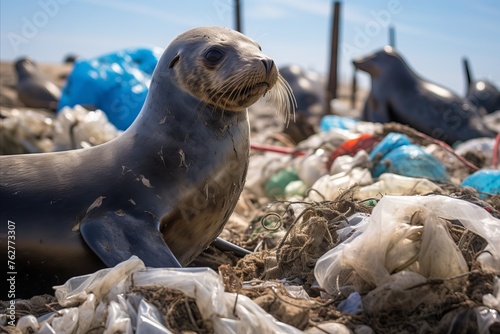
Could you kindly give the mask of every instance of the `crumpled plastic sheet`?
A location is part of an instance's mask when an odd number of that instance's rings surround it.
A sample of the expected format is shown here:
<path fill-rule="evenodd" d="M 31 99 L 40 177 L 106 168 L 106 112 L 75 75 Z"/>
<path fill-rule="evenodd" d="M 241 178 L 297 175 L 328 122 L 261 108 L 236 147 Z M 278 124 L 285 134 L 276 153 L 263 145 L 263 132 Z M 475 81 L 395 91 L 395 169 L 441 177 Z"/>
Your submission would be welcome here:
<path fill-rule="evenodd" d="M 83 148 L 94 146 L 110 141 L 120 135 L 122 131 L 117 130 L 115 126 L 109 121 L 105 113 L 100 110 L 90 111 L 79 105 L 72 107 L 64 107 L 57 115 L 54 125 L 54 151 L 59 151 Z"/>
<path fill-rule="evenodd" d="M 446 228 L 444 219 L 451 220 L 459 220 L 464 227 L 484 238 L 488 242 L 487 249 L 477 258 L 484 268 L 500 274 L 500 220 L 492 216 L 484 209 L 466 201 L 440 195 L 424 196 L 388 196 L 383 197 L 373 210 L 372 215 L 357 225 L 349 228 L 356 230 L 353 235 L 323 255 L 317 262 L 315 268 L 315 276 L 320 286 L 330 293 L 341 291 L 368 291 L 372 288 L 383 284 L 385 280 L 398 271 L 407 270 L 417 272 L 425 277 L 438 278 L 447 278 L 456 276 L 468 271 L 464 258 L 452 240 Z M 352 279 L 344 281 L 340 278 L 355 275 L 356 280 Z M 418 218 L 422 224 L 411 224 L 414 217 Z M 344 232 L 340 229 L 339 236 Z"/>
<path fill-rule="evenodd" d="M 442 190 L 439 186 L 425 178 L 415 178 L 389 173 L 384 173 L 379 178 L 377 182 L 360 188 L 356 193 L 356 197 L 360 199 L 374 198 L 384 194 L 393 195 L 408 195 L 427 194 L 435 192 L 442 193 Z"/>
<path fill-rule="evenodd" d="M 89 329 L 105 325 L 104 333 L 135 333 L 142 334 L 146 333 L 171 334 L 163 322 L 163 316 L 158 309 L 135 294 L 128 293 L 132 286 L 159 286 L 180 290 L 188 296 L 195 299 L 203 319 L 208 320 L 212 323 L 215 333 L 227 333 L 231 334 L 250 333 L 302 333 L 302 331 L 278 321 L 246 296 L 225 292 L 221 278 L 211 268 L 145 268 L 144 263 L 133 255 L 129 260 L 125 261 L 110 269 L 103 269 L 93 274 L 71 278 L 64 285 L 56 287 L 56 296 L 60 304 L 67 308 L 37 320 L 32 316 L 22 317 L 18 323 L 18 328 L 26 332 L 42 334 L 49 333 L 86 333 Z"/>
<path fill-rule="evenodd" d="M 328 174 L 323 176 L 316 181 L 311 188 L 318 192 L 312 191 L 309 194 L 309 199 L 313 201 L 330 200 L 334 200 L 340 196 L 342 192 L 357 184 L 366 185 L 373 182 L 369 169 L 356 167 L 348 172 L 341 172 L 334 175 L 330 175 Z"/>

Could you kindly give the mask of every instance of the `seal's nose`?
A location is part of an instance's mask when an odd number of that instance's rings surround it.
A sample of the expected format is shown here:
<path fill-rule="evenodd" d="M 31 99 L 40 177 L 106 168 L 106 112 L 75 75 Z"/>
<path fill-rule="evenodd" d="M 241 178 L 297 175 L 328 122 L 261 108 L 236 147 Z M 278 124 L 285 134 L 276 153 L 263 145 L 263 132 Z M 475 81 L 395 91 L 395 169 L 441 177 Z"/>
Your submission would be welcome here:
<path fill-rule="evenodd" d="M 272 69 L 274 65 L 274 61 L 271 59 L 267 59 L 267 58 L 265 59 L 261 59 L 262 63 L 263 63 L 266 70 L 266 74 L 268 75 L 270 74 Z"/>

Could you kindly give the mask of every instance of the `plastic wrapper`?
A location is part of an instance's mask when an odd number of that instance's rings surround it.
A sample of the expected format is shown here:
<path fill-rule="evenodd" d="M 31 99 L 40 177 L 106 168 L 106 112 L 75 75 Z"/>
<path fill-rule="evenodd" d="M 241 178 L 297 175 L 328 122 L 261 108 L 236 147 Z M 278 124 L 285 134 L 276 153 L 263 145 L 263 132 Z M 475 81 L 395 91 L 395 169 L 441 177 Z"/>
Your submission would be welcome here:
<path fill-rule="evenodd" d="M 348 172 L 343 172 L 333 175 L 326 175 L 317 180 L 311 188 L 317 191 L 309 192 L 309 199 L 313 201 L 330 200 L 334 200 L 350 187 L 357 184 L 365 185 L 370 183 L 373 181 L 370 170 L 357 167 Z"/>
<path fill-rule="evenodd" d="M 58 114 L 54 124 L 54 132 L 53 136 L 54 144 L 54 150 L 57 151 L 85 148 L 98 145 L 109 141 L 120 135 L 121 131 L 117 130 L 115 126 L 108 121 L 105 113 L 100 110 L 90 111 L 77 104 L 74 108 L 64 107 Z"/>
<path fill-rule="evenodd" d="M 63 89 L 62 95 L 59 101 L 58 110 L 66 106 L 72 107 L 78 104 L 96 109 L 101 109 L 106 113 L 110 121 L 120 130 L 125 130 L 134 120 L 141 109 L 148 91 L 152 73 L 161 54 L 161 48 L 137 48 L 122 50 L 95 58 L 87 59 L 77 59 L 73 69 Z"/>
<path fill-rule="evenodd" d="M 500 274 L 500 220 L 490 215 L 486 210 L 469 202 L 439 195 L 422 197 L 384 196 L 373 210 L 372 214 L 361 227 L 359 232 L 326 253 L 317 261 L 314 273 L 321 287 L 330 293 L 344 289 L 365 292 L 383 284 L 392 275 L 400 271 L 407 270 L 415 272 L 425 277 L 440 278 L 447 278 L 459 275 L 468 271 L 461 253 L 453 242 L 446 229 L 447 220 L 458 220 L 466 228 L 484 238 L 488 243 L 490 250 L 484 258 L 479 257 L 478 261 L 482 264 L 486 260 L 490 269 Z"/>
<path fill-rule="evenodd" d="M 90 275 L 76 277 L 69 280 L 63 285 L 57 287 L 56 294 L 60 305 L 73 306 L 54 313 L 38 325 L 32 324 L 33 318 L 19 321 L 40 328 L 38 333 L 78 333 L 86 333 L 90 327 L 104 326 L 104 333 L 134 333 L 142 334 L 149 333 L 171 333 L 163 324 L 163 316 L 156 307 L 152 306 L 135 293 L 130 293 L 130 287 L 163 287 L 180 290 L 189 297 L 194 298 L 203 319 L 212 323 L 215 333 L 228 333 L 232 334 L 249 333 L 302 333 L 298 329 L 278 321 L 266 312 L 246 296 L 225 292 L 221 278 L 210 268 L 150 268 L 146 269 L 142 261 L 134 256 L 110 269 L 104 269 Z M 89 321 L 91 312 L 93 320 Z"/>
<path fill-rule="evenodd" d="M 356 191 L 356 197 L 360 199 L 373 198 L 383 195 L 422 195 L 432 193 L 441 193 L 442 189 L 433 182 L 423 178 L 416 178 L 387 173 L 380 175 L 378 182 L 362 187 Z"/>
<path fill-rule="evenodd" d="M 474 188 L 480 192 L 481 197 L 485 197 L 486 194 L 481 194 L 481 193 L 494 194 L 500 194 L 500 170 L 490 169 L 482 169 L 470 175 L 464 179 L 461 185 L 464 186 L 469 186 Z"/>

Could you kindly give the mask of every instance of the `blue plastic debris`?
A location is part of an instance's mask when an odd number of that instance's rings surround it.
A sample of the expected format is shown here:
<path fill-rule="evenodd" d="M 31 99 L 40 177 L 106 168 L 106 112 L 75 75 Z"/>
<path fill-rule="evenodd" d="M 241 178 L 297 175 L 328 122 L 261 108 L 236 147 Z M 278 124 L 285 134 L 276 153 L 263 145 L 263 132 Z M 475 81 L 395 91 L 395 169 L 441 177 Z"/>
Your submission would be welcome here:
<path fill-rule="evenodd" d="M 348 298 L 340 302 L 337 307 L 339 311 L 343 313 L 354 314 L 360 314 L 362 311 L 362 300 L 361 295 L 357 292 L 352 292 L 348 297 Z"/>
<path fill-rule="evenodd" d="M 377 156 L 382 157 L 384 156 L 392 150 L 401 146 L 407 145 L 411 144 L 410 138 L 403 134 L 397 133 L 393 133 L 391 132 L 385 136 L 383 140 L 376 146 L 372 150 L 369 155 L 371 160 L 374 160 Z"/>
<path fill-rule="evenodd" d="M 482 169 L 472 174 L 465 178 L 461 185 L 464 186 L 469 186 L 474 188 L 481 192 L 492 194 L 500 194 L 500 170 L 488 169 Z M 486 197 L 484 194 L 482 197 Z"/>
<path fill-rule="evenodd" d="M 140 111 L 145 100 L 149 87 L 151 76 L 161 54 L 161 48 L 135 48 L 122 50 L 96 58 L 77 60 L 64 88 L 58 107 L 58 111 L 67 106 L 73 107 L 78 104 L 87 107 L 103 110 L 111 123 L 121 130 L 125 130 L 133 122 Z"/>
<path fill-rule="evenodd" d="M 320 126 L 320 130 L 326 132 L 327 132 L 331 129 L 343 129 L 347 130 L 352 128 L 355 124 L 359 122 L 359 121 L 353 118 L 334 115 L 326 115 L 321 119 Z"/>
<path fill-rule="evenodd" d="M 418 145 L 411 144 L 410 139 L 405 135 L 394 133 L 390 133 L 374 148 L 370 154 L 370 158 L 376 162 L 372 168 L 372 176 L 375 178 L 384 173 L 391 173 L 411 177 L 428 178 L 434 180 L 447 181 L 448 177 L 446 169 L 437 158 L 426 152 Z"/>

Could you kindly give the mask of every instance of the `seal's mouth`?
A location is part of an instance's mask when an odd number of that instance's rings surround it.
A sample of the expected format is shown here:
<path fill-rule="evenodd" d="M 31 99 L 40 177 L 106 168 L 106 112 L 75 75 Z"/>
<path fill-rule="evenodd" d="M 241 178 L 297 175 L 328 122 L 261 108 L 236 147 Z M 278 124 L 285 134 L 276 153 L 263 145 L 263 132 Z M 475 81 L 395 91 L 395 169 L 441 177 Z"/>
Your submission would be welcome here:
<path fill-rule="evenodd" d="M 248 91 L 251 93 L 248 95 L 252 96 L 265 94 L 270 88 L 270 84 L 266 82 L 260 82 L 262 83 L 258 83 L 252 86 L 251 85 Z"/>

